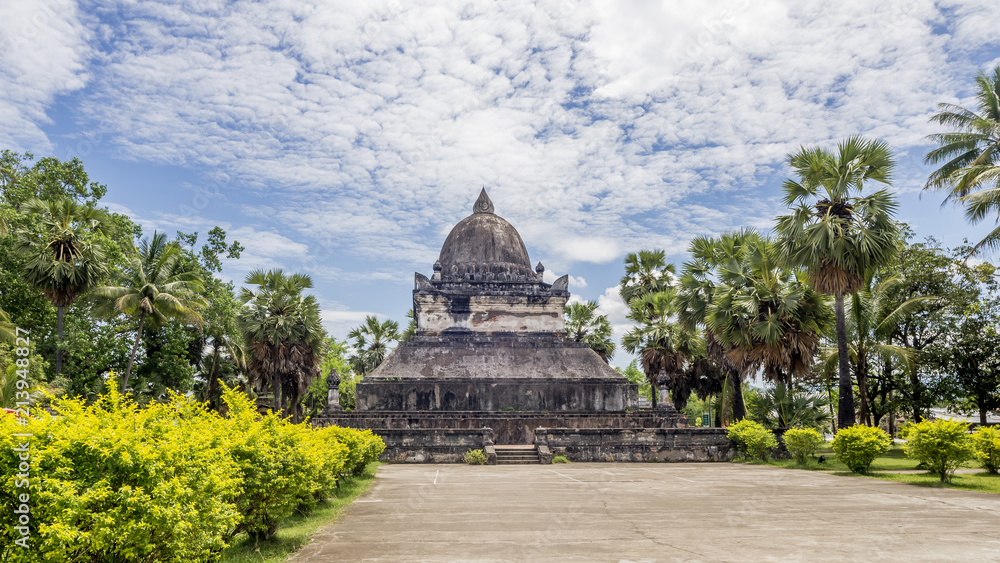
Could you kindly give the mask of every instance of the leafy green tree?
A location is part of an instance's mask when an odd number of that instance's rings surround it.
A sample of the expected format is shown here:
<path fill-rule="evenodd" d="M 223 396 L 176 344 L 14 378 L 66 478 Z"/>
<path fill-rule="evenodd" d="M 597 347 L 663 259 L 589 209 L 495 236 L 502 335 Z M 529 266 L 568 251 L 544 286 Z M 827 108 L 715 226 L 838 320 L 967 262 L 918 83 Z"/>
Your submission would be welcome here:
<path fill-rule="evenodd" d="M 388 320 L 380 323 L 375 315 L 367 315 L 362 325 L 354 328 L 348 334 L 348 339 L 354 340 L 351 344 L 354 349 L 354 353 L 350 359 L 351 368 L 362 377 L 370 373 L 382 363 L 391 351 L 390 344 L 400 339 L 398 322 Z"/>
<path fill-rule="evenodd" d="M 170 319 L 199 324 L 202 320 L 197 310 L 206 306 L 206 301 L 196 293 L 204 287 L 198 271 L 179 267 L 182 254 L 179 244 L 167 242 L 165 234 L 154 233 L 151 239 L 143 239 L 137 254 L 133 256 L 128 269 L 119 281 L 120 285 L 104 286 L 94 289 L 93 293 L 96 303 L 96 311 L 109 317 L 117 313 L 138 319 L 135 339 L 121 385 L 122 392 L 128 389 L 128 384 L 137 351 L 147 322 L 150 329 L 158 330 Z"/>
<path fill-rule="evenodd" d="M 16 328 L 11 321 L 9 315 L 0 308 L 0 343 L 4 342 L 11 343 L 15 342 L 16 332 Z"/>
<path fill-rule="evenodd" d="M 308 394 L 309 408 L 310 412 L 319 412 L 326 408 L 329 388 L 328 379 L 331 372 L 335 371 L 340 378 L 340 382 L 338 386 L 341 408 L 347 410 L 354 410 L 356 406 L 356 385 L 362 379 L 352 369 L 348 360 L 350 349 L 349 343 L 332 337 L 324 338 L 322 349 L 322 358 L 320 366 L 321 375 L 311 385 Z"/>
<path fill-rule="evenodd" d="M 413 309 L 409 309 L 405 315 L 408 320 L 406 329 L 400 334 L 399 341 L 402 342 L 408 342 L 416 335 L 417 325 Z"/>
<path fill-rule="evenodd" d="M 639 359 L 633 359 L 625 369 L 615 366 L 616 371 L 625 376 L 629 383 L 639 385 L 638 392 L 640 396 L 652 401 L 652 392 L 650 383 L 643 371 L 639 368 Z"/>
<path fill-rule="evenodd" d="M 320 352 L 325 334 L 321 325 L 318 305 L 314 296 L 304 294 L 305 290 L 312 288 L 311 278 L 304 274 L 286 275 L 281 269 L 268 271 L 254 270 L 247 275 L 244 283 L 258 287 L 241 289 L 240 299 L 246 306 L 239 317 L 248 352 L 248 369 L 252 376 L 252 388 L 259 384 L 271 386 L 276 411 L 290 411 L 294 421 L 302 420 L 302 408 L 300 398 L 306 393 L 311 381 L 319 375 Z"/>
<path fill-rule="evenodd" d="M 816 291 L 834 296 L 839 367 L 839 391 L 838 428 L 846 428 L 854 424 L 855 414 L 852 379 L 848 360 L 845 297 L 861 288 L 866 274 L 889 262 L 898 250 L 898 227 L 891 219 L 898 205 L 893 195 L 884 188 L 864 196 L 860 195 L 868 181 L 890 184 L 895 162 L 888 144 L 881 141 L 852 137 L 838 144 L 835 153 L 821 148 L 803 149 L 787 157 L 796 179 L 787 179 L 783 185 L 785 204 L 792 207 L 792 214 L 777 217 L 778 249 L 784 262 L 793 267 L 806 269 Z"/>
<path fill-rule="evenodd" d="M 576 342 L 586 343 L 593 350 L 608 364 L 615 350 L 615 344 L 611 337 L 612 329 L 606 315 L 599 315 L 595 313 L 599 304 L 595 301 L 569 303 L 565 308 L 566 326 L 567 337 Z"/>
<path fill-rule="evenodd" d="M 940 110 L 931 120 L 952 129 L 951 132 L 934 134 L 929 137 L 941 145 L 926 155 L 925 162 L 940 166 L 929 178 L 923 190 L 946 191 L 945 202 L 954 201 L 965 206 L 965 214 L 970 223 L 977 224 L 988 216 L 997 215 L 1000 219 L 1000 65 L 990 73 L 982 72 L 976 77 L 977 91 L 977 107 L 974 111 L 958 105 L 943 103 L 938 106 Z M 997 226 L 973 247 L 971 253 L 983 248 L 996 249 L 1000 244 L 1000 226 Z"/>

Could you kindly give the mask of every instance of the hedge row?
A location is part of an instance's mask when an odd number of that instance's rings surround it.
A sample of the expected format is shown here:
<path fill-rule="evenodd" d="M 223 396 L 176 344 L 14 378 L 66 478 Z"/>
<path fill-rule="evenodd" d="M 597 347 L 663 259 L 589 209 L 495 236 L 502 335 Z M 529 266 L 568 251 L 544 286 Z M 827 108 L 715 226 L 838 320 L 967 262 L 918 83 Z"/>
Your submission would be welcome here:
<path fill-rule="evenodd" d="M 186 562 L 215 560 L 231 538 L 242 531 L 259 538 L 273 534 L 279 522 L 297 509 L 307 509 L 333 494 L 340 477 L 357 473 L 384 451 L 382 440 L 370 432 L 335 427 L 315 429 L 305 424 L 293 424 L 272 414 L 260 417 L 251 399 L 229 388 L 222 394 L 229 412 L 224 418 L 188 398 L 175 395 L 169 403 L 139 407 L 109 384 L 107 393 L 89 407 L 78 398 L 54 401 L 55 416 L 42 412 L 22 425 L 12 416 L 0 416 L 0 511 L 4 525 L 0 531 L 0 561 Z M 19 447 L 25 439 L 14 434 L 31 434 L 27 465 L 21 465 Z M 27 528 L 19 527 L 22 509 L 27 508 Z"/>

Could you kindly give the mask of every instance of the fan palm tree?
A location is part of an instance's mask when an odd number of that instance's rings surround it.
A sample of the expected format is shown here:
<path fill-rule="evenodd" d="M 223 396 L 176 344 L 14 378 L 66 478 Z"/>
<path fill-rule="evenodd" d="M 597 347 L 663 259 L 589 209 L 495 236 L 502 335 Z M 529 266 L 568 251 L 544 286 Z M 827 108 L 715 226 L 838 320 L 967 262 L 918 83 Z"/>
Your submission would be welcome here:
<path fill-rule="evenodd" d="M 729 351 L 728 356 L 735 362 L 747 362 L 755 366 L 762 366 L 764 375 L 773 381 L 789 385 L 793 376 L 809 373 L 821 336 L 831 324 L 832 314 L 821 296 L 806 281 L 803 276 L 779 265 L 770 239 L 748 230 L 738 235 L 743 238 L 739 259 L 723 262 L 718 269 L 722 286 L 710 305 L 705 319 L 706 325 Z"/>
<path fill-rule="evenodd" d="M 34 198 L 29 200 L 21 207 L 21 211 L 36 216 L 40 229 L 22 228 L 15 235 L 15 251 L 25 259 L 22 273 L 25 281 L 39 289 L 56 309 L 57 313 L 56 331 L 57 335 L 55 370 L 56 378 L 61 374 L 63 325 L 66 308 L 72 305 L 78 297 L 99 283 L 108 274 L 104 256 L 99 246 L 92 241 L 92 234 L 98 232 L 107 234 L 109 229 L 106 214 L 102 211 L 67 198 L 44 200 Z"/>
<path fill-rule="evenodd" d="M 906 316 L 916 311 L 925 303 L 936 300 L 938 296 L 918 296 L 897 304 L 892 299 L 893 290 L 904 282 L 899 276 L 891 276 L 878 283 L 869 275 L 863 289 L 852 295 L 851 304 L 847 315 L 848 343 L 849 358 L 853 365 L 859 391 L 859 420 L 871 426 L 868 389 L 868 380 L 872 362 L 878 359 L 884 362 L 894 362 L 910 370 L 914 369 L 913 350 L 887 343 L 891 334 Z M 825 361 L 826 371 L 830 373 L 839 361 L 839 351 L 831 350 Z"/>
<path fill-rule="evenodd" d="M 631 354 L 639 354 L 643 370 L 651 384 L 653 405 L 659 405 L 657 389 L 660 383 L 659 378 L 664 377 L 669 388 L 676 389 L 674 399 L 675 405 L 680 401 L 685 401 L 691 390 L 691 385 L 686 385 L 686 377 L 691 374 L 685 370 L 686 363 L 703 344 L 696 335 L 684 329 L 672 319 L 673 289 L 644 295 L 631 301 L 628 318 L 639 324 L 626 333 L 622 341 L 623 348 Z"/>
<path fill-rule="evenodd" d="M 981 71 L 977 77 L 977 112 L 958 105 L 943 103 L 938 105 L 940 111 L 930 120 L 951 128 L 953 132 L 934 134 L 929 137 L 940 145 L 925 156 L 925 163 L 940 165 L 930 176 L 924 187 L 925 191 L 946 191 L 945 203 L 952 201 L 965 205 L 967 219 L 974 225 L 990 215 L 1000 215 L 1000 65 L 989 74 Z M 997 226 L 972 248 L 972 254 L 981 248 L 996 249 L 1000 244 L 1000 226 Z"/>
<path fill-rule="evenodd" d="M 625 273 L 620 282 L 620 294 L 623 300 L 627 304 L 637 297 L 666 290 L 672 285 L 675 272 L 674 264 L 667 264 L 665 260 L 665 252 L 661 250 L 643 250 L 636 253 L 631 253 L 626 256 L 625 263 Z"/>
<path fill-rule="evenodd" d="M 363 324 L 351 330 L 348 334 L 348 338 L 354 340 L 352 345 L 356 353 L 351 357 L 350 362 L 353 370 L 363 376 L 369 374 L 383 362 L 390 352 L 389 344 L 400 339 L 398 322 L 390 320 L 380 323 L 375 315 L 367 315 Z"/>
<path fill-rule="evenodd" d="M 294 421 L 301 419 L 300 400 L 314 377 L 319 376 L 319 361 L 321 348 L 325 334 L 321 325 L 318 303 L 312 295 L 303 295 L 303 291 L 312 287 L 311 277 L 304 274 L 287 275 L 279 269 L 270 271 L 254 270 L 247 275 L 244 283 L 258 287 L 241 289 L 240 300 L 248 306 L 238 316 L 246 342 L 248 357 L 247 367 L 257 384 L 270 385 L 274 398 L 273 408 L 277 411 L 290 411 Z"/>
<path fill-rule="evenodd" d="M 726 375 L 733 393 L 733 420 L 740 420 L 746 417 L 746 409 L 742 391 L 742 379 L 757 369 L 742 348 L 724 345 L 718 338 L 715 330 L 708 326 L 707 320 L 717 295 L 727 289 L 721 278 L 721 269 L 725 266 L 736 272 L 744 262 L 745 247 L 751 231 L 736 231 L 714 238 L 701 236 L 693 239 L 689 248 L 693 259 L 685 263 L 678 283 L 678 289 L 675 299 L 675 308 L 680 322 L 687 331 L 703 330 L 707 354 Z"/>
<path fill-rule="evenodd" d="M 613 356 L 615 349 L 615 345 L 611 337 L 612 332 L 610 324 L 606 315 L 596 315 L 598 305 L 597 301 L 588 301 L 583 303 L 579 302 L 569 304 L 565 308 L 567 337 L 576 342 L 584 342 L 593 350 L 607 363 Z"/>
<path fill-rule="evenodd" d="M 121 385 L 122 393 L 126 391 L 144 328 L 160 329 L 169 319 L 200 324 L 201 317 L 197 310 L 208 304 L 197 292 L 203 289 L 202 276 L 195 270 L 185 269 L 180 262 L 182 255 L 180 247 L 175 243 L 168 243 L 164 234 L 155 232 L 151 238 L 142 240 L 137 253 L 130 257 L 128 266 L 120 285 L 98 287 L 93 290 L 97 313 L 109 316 L 119 313 L 138 318 L 135 339 Z"/>
<path fill-rule="evenodd" d="M 818 428 L 825 427 L 831 418 L 827 409 L 829 401 L 820 394 L 810 394 L 783 383 L 776 383 L 775 385 L 755 395 L 748 404 L 752 419 L 769 428 L 789 428 L 793 427 Z"/>
<path fill-rule="evenodd" d="M 898 203 L 886 189 L 860 196 L 867 181 L 889 184 L 895 163 L 888 145 L 881 141 L 852 137 L 838 144 L 836 152 L 805 148 L 787 157 L 796 179 L 786 180 L 783 186 L 785 204 L 791 207 L 792 214 L 778 217 L 776 227 L 778 253 L 788 266 L 806 269 L 815 290 L 834 297 L 839 363 L 839 397 L 838 428 L 853 426 L 855 415 L 851 375 L 848 363 L 844 297 L 860 289 L 867 273 L 889 262 L 897 251 L 898 226 L 891 220 Z"/>

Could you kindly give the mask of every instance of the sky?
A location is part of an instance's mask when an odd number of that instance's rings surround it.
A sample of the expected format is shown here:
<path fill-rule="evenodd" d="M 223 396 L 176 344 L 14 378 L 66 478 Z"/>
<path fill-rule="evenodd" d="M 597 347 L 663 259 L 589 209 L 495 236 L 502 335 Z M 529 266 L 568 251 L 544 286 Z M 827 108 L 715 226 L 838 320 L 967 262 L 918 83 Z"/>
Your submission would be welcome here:
<path fill-rule="evenodd" d="M 814 2 L 794 0 L 456 2 L 260 0 L 2 0 L 0 4 L 0 148 L 82 160 L 93 179 L 109 186 L 103 204 L 152 230 L 207 233 L 216 224 L 247 248 L 239 260 L 225 262 L 224 276 L 239 283 L 249 270 L 278 268 L 311 275 L 329 334 L 342 338 L 369 313 L 406 323 L 415 271 L 429 275 L 446 235 L 467 214 L 485 185 L 498 213 L 518 228 L 533 262 L 545 264 L 547 281 L 568 273 L 574 299 L 597 300 L 620 336 L 629 326 L 617 289 L 626 253 L 661 248 L 679 267 L 691 238 L 746 226 L 769 230 L 782 207 L 780 184 L 789 174 L 785 156 L 803 146 L 831 147 L 855 134 L 884 139 L 899 160 L 892 188 L 900 200 L 899 216 L 921 237 L 935 236 L 947 247 L 984 235 L 992 224 L 968 226 L 958 208 L 941 206 L 941 195 L 921 191 L 931 168 L 923 163 L 938 102 L 974 105 L 974 76 L 1000 64 L 1000 1 L 915 0 Z"/>

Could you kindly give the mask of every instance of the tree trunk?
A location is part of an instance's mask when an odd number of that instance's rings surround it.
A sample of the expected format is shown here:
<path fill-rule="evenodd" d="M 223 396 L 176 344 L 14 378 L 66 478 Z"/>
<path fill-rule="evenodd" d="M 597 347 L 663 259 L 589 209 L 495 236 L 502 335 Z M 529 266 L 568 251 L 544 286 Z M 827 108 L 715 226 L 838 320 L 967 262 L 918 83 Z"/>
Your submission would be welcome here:
<path fill-rule="evenodd" d="M 283 410 L 282 400 L 281 377 L 279 373 L 273 373 L 271 384 L 273 397 L 272 402 L 272 410 L 276 413 L 281 413 Z"/>
<path fill-rule="evenodd" d="M 651 390 L 651 404 L 653 409 L 658 408 L 658 396 L 657 383 L 654 378 L 650 378 L 647 376 L 648 381 L 649 379 Z"/>
<path fill-rule="evenodd" d="M 208 385 L 208 395 L 207 400 L 211 408 L 215 409 L 217 405 L 218 384 L 216 375 L 217 363 L 219 352 L 219 346 L 217 342 L 214 345 L 212 366 L 210 371 Z"/>
<path fill-rule="evenodd" d="M 844 302 L 844 296 L 842 291 L 837 291 L 835 295 L 836 326 L 839 361 L 839 391 L 838 428 L 842 429 L 855 425 L 855 416 L 853 396 L 853 383 L 849 367 Z"/>
<path fill-rule="evenodd" d="M 126 392 L 128 382 L 136 354 L 138 346 L 141 340 L 143 325 L 144 323 L 145 311 L 140 316 L 136 339 L 132 349 L 124 378 L 122 381 L 121 390 L 122 395 Z"/>
<path fill-rule="evenodd" d="M 738 372 L 730 370 L 728 376 L 732 390 L 733 404 L 733 423 L 738 422 L 746 418 L 746 406 L 745 399 L 742 392 L 742 383 Z"/>
<path fill-rule="evenodd" d="M 912 389 L 911 393 L 911 397 L 913 404 L 913 423 L 920 423 L 923 419 L 921 412 L 921 387 L 918 375 L 915 368 L 910 372 L 910 380 Z"/>
<path fill-rule="evenodd" d="M 65 307 L 66 306 L 60 305 L 57 308 L 57 339 L 55 359 L 55 377 L 60 377 L 62 366 L 62 352 L 63 330 Z"/>
<path fill-rule="evenodd" d="M 872 425 L 871 423 L 868 390 L 867 362 L 861 358 L 859 353 L 858 365 L 856 372 L 856 377 L 859 390 L 859 412 L 858 419 L 864 424 L 868 426 Z"/>

